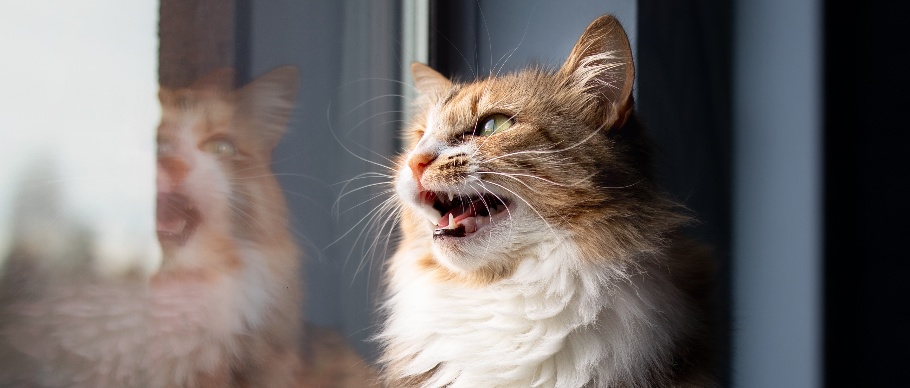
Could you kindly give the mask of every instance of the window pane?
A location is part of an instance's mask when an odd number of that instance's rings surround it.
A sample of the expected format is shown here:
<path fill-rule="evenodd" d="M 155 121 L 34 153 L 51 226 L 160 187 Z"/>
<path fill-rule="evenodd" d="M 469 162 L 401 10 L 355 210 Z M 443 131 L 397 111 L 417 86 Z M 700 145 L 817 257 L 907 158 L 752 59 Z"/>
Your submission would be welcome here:
<path fill-rule="evenodd" d="M 7 60 L 0 61 L 0 115 L 5 119 L 0 134 L 0 231 L 0 251 L 6 252 L 13 238 L 35 240 L 29 249 L 65 253 L 69 247 L 54 245 L 62 234 L 79 227 L 92 235 L 90 246 L 101 272 L 119 272 L 135 265 L 146 270 L 156 268 L 159 254 L 154 229 L 154 133 L 160 115 L 157 100 L 156 52 L 157 6 L 155 1 L 132 1 L 99 0 L 91 2 L 65 3 L 50 1 L 4 3 L 0 12 L 0 36 Z"/>

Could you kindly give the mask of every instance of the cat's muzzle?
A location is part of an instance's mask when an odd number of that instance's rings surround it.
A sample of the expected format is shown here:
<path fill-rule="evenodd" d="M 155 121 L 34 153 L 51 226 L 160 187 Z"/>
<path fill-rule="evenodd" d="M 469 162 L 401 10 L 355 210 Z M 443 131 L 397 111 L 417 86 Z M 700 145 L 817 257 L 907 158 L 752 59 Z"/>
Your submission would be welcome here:
<path fill-rule="evenodd" d="M 183 246 L 195 230 L 200 221 L 200 215 L 198 210 L 194 205 L 191 199 L 182 194 L 176 193 L 158 193 L 156 216 L 156 226 L 158 238 L 162 246 L 172 245 Z"/>

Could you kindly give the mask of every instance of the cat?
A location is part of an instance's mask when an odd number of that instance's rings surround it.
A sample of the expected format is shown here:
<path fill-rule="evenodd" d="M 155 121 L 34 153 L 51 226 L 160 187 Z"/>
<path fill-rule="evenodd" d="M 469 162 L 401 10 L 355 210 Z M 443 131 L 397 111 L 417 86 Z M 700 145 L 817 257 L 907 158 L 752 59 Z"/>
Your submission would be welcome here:
<path fill-rule="evenodd" d="M 298 249 L 289 229 L 286 206 L 281 189 L 270 167 L 272 149 L 285 132 L 297 93 L 298 71 L 287 65 L 263 75 L 240 89 L 233 88 L 234 72 L 228 68 L 214 72 L 184 89 L 160 88 L 162 116 L 157 135 L 157 232 L 162 254 L 160 268 L 150 276 L 133 273 L 111 278 L 99 275 L 90 267 L 91 259 L 74 239 L 69 263 L 81 263 L 64 270 L 48 270 L 32 249 L 12 249 L 0 288 L 0 386 L 57 387 L 289 387 L 297 385 L 302 368 L 299 350 L 302 307 Z"/>
<path fill-rule="evenodd" d="M 386 265 L 383 326 L 378 337 L 383 349 L 380 361 L 385 382 L 392 387 L 646 387 L 715 386 L 708 323 L 712 268 L 709 249 L 682 236 L 682 228 L 691 223 L 691 214 L 657 187 L 651 165 L 649 143 L 633 108 L 634 67 L 628 38 L 618 20 L 606 14 L 589 24 L 560 69 L 532 68 L 466 83 L 453 82 L 424 64 L 412 63 L 413 77 L 420 96 L 419 108 L 404 132 L 409 151 L 399 157 L 393 184 L 400 203 L 402 238 Z"/>

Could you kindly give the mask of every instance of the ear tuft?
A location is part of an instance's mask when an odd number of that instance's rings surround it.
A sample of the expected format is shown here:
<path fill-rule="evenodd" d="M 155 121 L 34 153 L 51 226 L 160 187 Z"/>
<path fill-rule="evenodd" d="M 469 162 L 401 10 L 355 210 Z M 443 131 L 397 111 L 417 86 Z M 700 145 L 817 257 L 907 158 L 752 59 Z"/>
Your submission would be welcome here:
<path fill-rule="evenodd" d="M 592 22 L 579 39 L 560 71 L 572 83 L 597 100 L 597 104 L 609 107 L 608 111 L 603 113 L 620 125 L 627 119 L 632 110 L 632 91 L 634 76 L 634 68 L 629 40 L 617 19 L 611 15 L 604 15 Z"/>
<path fill-rule="evenodd" d="M 427 99 L 434 100 L 450 89 L 453 85 L 451 81 L 447 78 L 427 65 L 414 61 L 411 65 L 411 70 L 416 88 L 421 95 Z"/>
<path fill-rule="evenodd" d="M 238 98 L 238 108 L 251 118 L 253 124 L 261 133 L 269 147 L 274 147 L 285 131 L 295 104 L 299 81 L 299 72 L 295 66 L 281 66 L 255 79 L 237 92 Z"/>

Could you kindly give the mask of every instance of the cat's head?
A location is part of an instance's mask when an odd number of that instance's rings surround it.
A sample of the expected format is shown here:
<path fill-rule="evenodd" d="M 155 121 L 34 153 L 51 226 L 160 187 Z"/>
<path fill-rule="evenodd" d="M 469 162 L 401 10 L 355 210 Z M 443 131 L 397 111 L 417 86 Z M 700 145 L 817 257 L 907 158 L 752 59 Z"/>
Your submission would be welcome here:
<path fill-rule="evenodd" d="M 281 191 L 270 167 L 272 150 L 285 131 L 294 102 L 298 81 L 297 69 L 289 66 L 275 69 L 239 89 L 233 89 L 234 72 L 227 68 L 212 73 L 187 88 L 177 89 L 162 88 L 159 94 L 162 110 L 162 118 L 158 129 L 157 198 L 157 231 L 164 254 L 163 268 L 201 267 L 230 264 L 236 260 L 237 243 L 279 244 L 273 239 L 285 237 L 286 211 Z M 209 257 L 213 262 L 204 262 Z"/>
<path fill-rule="evenodd" d="M 580 240 L 595 234 L 611 234 L 590 228 L 604 228 L 609 220 L 634 218 L 637 212 L 647 213 L 652 194 L 647 143 L 632 113 L 633 64 L 629 42 L 620 24 L 610 15 L 595 20 L 582 35 L 562 67 L 556 70 L 534 68 L 468 83 L 455 83 L 428 67 L 417 63 L 412 66 L 415 83 L 423 101 L 422 108 L 405 132 L 410 150 L 401 157 L 395 190 L 405 206 L 405 238 L 432 239 L 433 259 L 446 269 L 459 274 L 473 274 L 488 278 L 506 274 L 524 252 L 549 237 L 571 235 Z M 636 231 L 615 233 L 607 238 L 622 240 Z"/>

